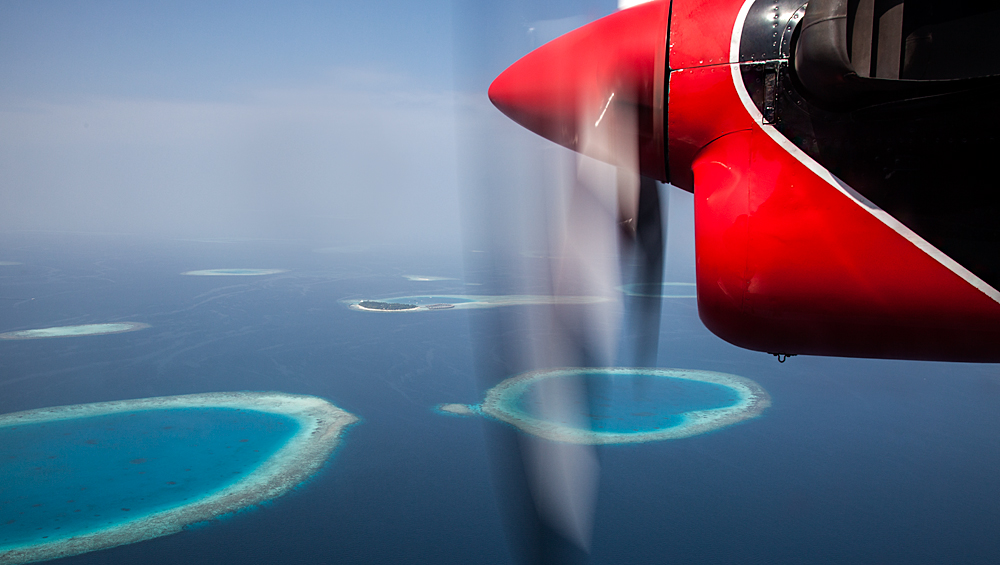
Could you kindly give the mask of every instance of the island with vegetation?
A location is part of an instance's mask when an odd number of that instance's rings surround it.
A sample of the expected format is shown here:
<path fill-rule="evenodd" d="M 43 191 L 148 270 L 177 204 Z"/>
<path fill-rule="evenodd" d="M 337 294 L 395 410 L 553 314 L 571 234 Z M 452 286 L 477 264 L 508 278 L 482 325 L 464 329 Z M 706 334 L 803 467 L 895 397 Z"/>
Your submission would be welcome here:
<path fill-rule="evenodd" d="M 418 308 L 416 304 L 395 303 L 367 300 L 363 300 L 356 305 L 362 309 L 371 310 L 395 311 L 402 310 L 412 310 Z"/>

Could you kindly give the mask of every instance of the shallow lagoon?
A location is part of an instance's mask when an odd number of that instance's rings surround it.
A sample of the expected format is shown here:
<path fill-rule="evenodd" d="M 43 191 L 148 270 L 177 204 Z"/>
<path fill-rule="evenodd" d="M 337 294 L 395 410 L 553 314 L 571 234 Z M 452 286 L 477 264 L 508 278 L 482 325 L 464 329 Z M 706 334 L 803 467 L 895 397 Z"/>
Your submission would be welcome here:
<path fill-rule="evenodd" d="M 51 407 L 0 415 L 0 563 L 26 563 L 83 553 L 172 534 L 187 526 L 244 509 L 281 495 L 308 479 L 330 457 L 344 430 L 359 419 L 318 397 L 269 392 L 235 392 L 198 394 Z"/>
<path fill-rule="evenodd" d="M 638 368 L 566 368 L 529 372 L 509 378 L 490 389 L 482 405 L 469 407 L 469 414 L 481 413 L 512 425 L 527 433 L 555 441 L 586 444 L 638 443 L 683 438 L 710 432 L 759 415 L 770 405 L 770 398 L 766 391 L 752 380 L 730 374 L 693 370 Z M 453 415 L 467 415 L 459 405 L 439 405 L 438 411 Z"/>
<path fill-rule="evenodd" d="M 141 411 L 0 428 L 0 517 L 0 550 L 84 533 L 184 504 L 189 499 L 198 498 L 242 479 L 283 446 L 299 429 L 299 424 L 289 416 L 228 408 L 188 408 Z"/>
<path fill-rule="evenodd" d="M 583 375 L 568 375 L 555 378 L 567 381 L 579 381 L 574 383 L 589 390 L 590 396 L 589 402 L 580 402 L 571 406 L 572 410 L 556 422 L 568 426 L 587 426 L 581 429 L 614 433 L 647 432 L 677 426 L 685 421 L 684 413 L 732 406 L 739 401 L 738 392 L 730 387 L 714 383 L 648 375 L 618 375 L 596 372 Z M 514 410 L 532 417 L 541 417 L 545 412 L 545 395 L 538 390 L 538 381 L 528 385 L 513 403 Z"/>

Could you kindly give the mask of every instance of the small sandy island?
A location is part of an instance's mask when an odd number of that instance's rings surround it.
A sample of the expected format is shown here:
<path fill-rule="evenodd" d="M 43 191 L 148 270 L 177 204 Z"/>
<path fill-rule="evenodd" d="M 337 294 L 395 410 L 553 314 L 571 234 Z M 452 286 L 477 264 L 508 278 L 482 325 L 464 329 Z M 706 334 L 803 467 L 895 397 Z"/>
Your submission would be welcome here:
<path fill-rule="evenodd" d="M 0 333 L 0 339 L 19 340 L 100 335 L 123 333 L 149 328 L 148 324 L 136 322 L 118 322 L 114 323 L 90 324 L 83 325 L 63 326 Z"/>
<path fill-rule="evenodd" d="M 455 403 L 448 403 L 444 404 L 441 404 L 436 407 L 436 410 L 444 414 L 460 416 L 473 416 L 478 414 L 477 410 L 470 406 L 465 404 Z"/>
<path fill-rule="evenodd" d="M 293 418 L 300 426 L 296 434 L 258 468 L 235 483 L 175 507 L 127 521 L 121 521 L 81 534 L 0 550 L 0 564 L 17 564 L 54 559 L 146 540 L 179 532 L 185 526 L 214 519 L 280 496 L 303 482 L 321 468 L 337 446 L 346 428 L 359 421 L 357 417 L 318 397 L 271 392 L 234 392 L 185 395 L 54 407 L 0 415 L 0 427 L 12 427 L 135 411 L 188 408 L 230 408 L 284 415 Z"/>

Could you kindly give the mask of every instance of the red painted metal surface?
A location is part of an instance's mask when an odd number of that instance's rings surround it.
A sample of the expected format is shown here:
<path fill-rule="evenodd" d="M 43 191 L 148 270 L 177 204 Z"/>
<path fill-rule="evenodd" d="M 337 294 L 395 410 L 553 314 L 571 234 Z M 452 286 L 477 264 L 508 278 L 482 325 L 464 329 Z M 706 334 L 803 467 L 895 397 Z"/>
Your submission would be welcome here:
<path fill-rule="evenodd" d="M 801 351 L 819 353 L 837 348 L 864 356 L 982 360 L 1000 360 L 1000 305 L 806 168 L 758 127 L 754 132 L 751 160 L 749 252 L 747 264 L 748 288 L 744 310 L 786 343 L 797 344 Z M 802 318 L 822 320 L 823 324 L 800 324 Z"/>
<path fill-rule="evenodd" d="M 696 154 L 709 143 L 726 134 L 741 130 L 749 130 L 754 122 L 743 107 L 733 86 L 729 64 L 675 71 L 670 74 L 670 88 L 667 123 L 668 141 L 668 156 L 670 167 L 670 183 L 689 191 L 694 191 L 692 165 Z"/>
<path fill-rule="evenodd" d="M 1000 362 L 1000 304 L 825 180 L 769 135 L 743 105 L 734 82 L 729 58 L 733 26 L 744 0 L 674 0 L 670 31 L 668 93 L 664 94 L 662 79 L 666 3 L 662 1 L 621 12 L 579 29 L 531 53 L 502 74 L 490 89 L 490 98 L 506 114 L 533 131 L 570 148 L 586 152 L 580 141 L 608 107 L 615 127 L 614 105 L 606 104 L 612 91 L 620 101 L 646 108 L 639 134 L 643 173 L 664 180 L 663 143 L 668 147 L 670 182 L 695 193 L 695 216 L 698 306 L 703 322 L 717 335 L 741 347 L 773 353 Z M 666 135 L 647 119 L 666 110 Z"/>
<path fill-rule="evenodd" d="M 1000 305 L 912 243 L 799 162 L 756 125 L 752 132 L 743 131 L 727 135 L 709 144 L 694 160 L 698 302 L 702 321 L 717 335 L 741 347 L 768 352 L 867 357 L 978 361 L 1000 361 Z"/>
<path fill-rule="evenodd" d="M 684 69 L 730 62 L 730 41 L 738 12 L 743 4 L 743 0 L 673 0 L 672 5 L 669 58 L 670 69 Z"/>
<path fill-rule="evenodd" d="M 870 357 L 983 361 L 1000 361 L 1000 305 L 941 264 L 817 175 L 766 134 L 745 109 L 734 86 L 729 55 L 733 27 L 742 0 L 707 3 L 699 0 L 675 0 L 671 26 L 670 68 L 668 115 L 668 154 L 672 184 L 695 192 L 698 308 L 705 325 L 717 335 L 741 347 L 768 352 Z"/>
<path fill-rule="evenodd" d="M 631 141 L 637 140 L 639 170 L 643 175 L 666 181 L 663 144 L 664 79 L 669 1 L 658 0 L 607 16 L 547 43 L 516 62 L 495 79 L 489 90 L 489 98 L 503 113 L 526 128 L 563 146 L 615 164 L 619 158 L 635 158 L 635 148 L 608 141 L 620 139 L 618 132 L 625 132 Z M 616 149 L 622 149 L 623 157 L 612 153 Z"/>
<path fill-rule="evenodd" d="M 748 198 L 750 174 L 750 131 L 741 131 L 724 136 L 708 145 L 698 156 L 692 167 L 696 185 L 695 196 L 695 225 L 697 288 L 699 312 L 709 329 L 718 334 L 733 325 L 730 321 L 734 314 L 741 316 L 747 288 L 746 270 L 748 250 Z M 724 337 L 733 343 L 740 338 L 737 332 L 728 332 Z"/>

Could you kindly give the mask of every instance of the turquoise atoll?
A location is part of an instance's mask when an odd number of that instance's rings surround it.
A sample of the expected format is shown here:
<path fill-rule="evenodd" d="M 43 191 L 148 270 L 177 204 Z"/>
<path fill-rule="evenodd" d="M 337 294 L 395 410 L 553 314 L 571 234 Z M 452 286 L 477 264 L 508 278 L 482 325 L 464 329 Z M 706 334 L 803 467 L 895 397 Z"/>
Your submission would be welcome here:
<path fill-rule="evenodd" d="M 459 295 L 439 294 L 437 295 L 423 295 L 388 298 L 356 300 L 343 300 L 350 309 L 362 311 L 397 312 L 421 312 L 451 309 L 475 309 L 505 306 L 550 304 L 594 304 L 608 301 L 608 298 L 596 296 L 560 296 L 538 295 L 501 295 L 497 296 L 475 295 Z M 401 304 L 406 308 L 378 307 L 366 307 L 366 303 L 380 305 Z"/>
<path fill-rule="evenodd" d="M 662 283 L 636 283 L 628 284 L 617 287 L 617 290 L 629 296 L 646 297 L 679 298 L 697 298 L 695 283 L 669 282 Z"/>
<path fill-rule="evenodd" d="M 251 269 L 244 268 L 240 269 L 215 269 L 188 271 L 180 274 L 192 276 L 257 276 L 277 274 L 287 272 L 285 269 Z"/>
<path fill-rule="evenodd" d="M 480 405 L 442 404 L 434 408 L 440 413 L 456 416 L 485 415 L 509 424 L 524 432 L 553 441 L 581 444 L 621 444 L 680 439 L 713 431 L 760 415 L 770 404 L 770 397 L 760 385 L 749 379 L 729 374 L 696 370 L 631 368 L 562 368 L 529 372 L 506 379 L 489 390 Z M 568 390 L 581 398 L 566 403 Z"/>
<path fill-rule="evenodd" d="M 272 392 L 238 392 L 198 394 L 53 407 L 0 415 L 0 517 L 0 563 L 19 564 L 70 556 L 176 533 L 188 525 L 209 521 L 273 499 L 301 484 L 318 471 L 337 446 L 345 429 L 359 419 L 320 398 Z"/>
<path fill-rule="evenodd" d="M 140 330 L 150 327 L 148 324 L 136 322 L 118 322 L 114 323 L 108 323 L 62 326 L 6 332 L 0 334 L 0 339 L 15 340 L 20 340 L 65 337 L 73 337 L 99 335 L 122 333 Z"/>

